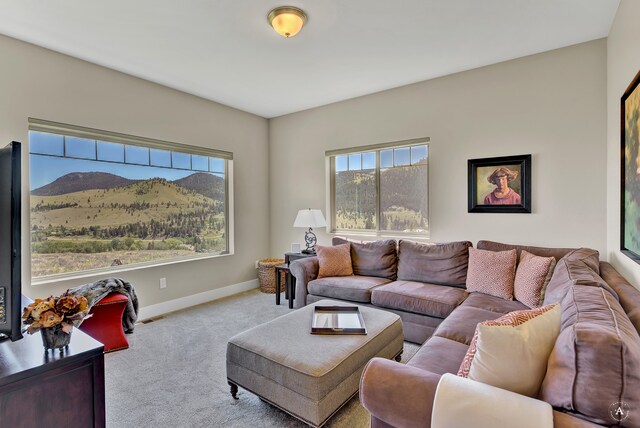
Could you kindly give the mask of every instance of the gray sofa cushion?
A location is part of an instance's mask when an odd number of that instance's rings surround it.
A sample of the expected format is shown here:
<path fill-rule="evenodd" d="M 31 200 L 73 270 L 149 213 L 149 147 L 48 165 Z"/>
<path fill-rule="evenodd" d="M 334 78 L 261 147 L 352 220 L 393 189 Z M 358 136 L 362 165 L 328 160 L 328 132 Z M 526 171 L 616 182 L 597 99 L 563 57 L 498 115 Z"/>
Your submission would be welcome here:
<path fill-rule="evenodd" d="M 400 240 L 398 250 L 398 280 L 413 281 L 454 286 L 464 288 L 466 280 L 469 254 L 468 248 L 472 246 L 471 242 L 465 241 L 437 244 L 422 244 L 410 241 Z"/>
<path fill-rule="evenodd" d="M 557 261 L 569 253 L 575 251 L 575 249 L 569 248 L 557 248 L 539 247 L 502 243 L 485 240 L 479 240 L 475 248 L 493 251 L 505 251 L 513 249 L 516 249 L 518 257 L 518 263 L 522 249 L 532 254 L 543 257 L 554 257 Z"/>
<path fill-rule="evenodd" d="M 606 262 L 600 262 L 600 268 L 601 276 L 606 282 L 617 294 L 620 303 L 627 315 L 638 332 L 640 333 L 640 305 L 637 303 L 640 302 L 640 291 L 634 287 L 623 277 L 616 271 L 612 265 Z"/>
<path fill-rule="evenodd" d="M 394 309 L 441 318 L 447 317 L 466 297 L 468 293 L 464 289 L 411 281 L 400 281 L 400 280 L 376 288 L 372 291 L 371 298 L 371 302 L 377 306 Z"/>
<path fill-rule="evenodd" d="M 606 290 L 617 299 L 617 295 L 613 289 L 595 272 L 582 260 L 563 258 L 557 264 L 551 279 L 546 290 L 544 300 L 544 305 L 561 302 L 569 289 L 573 285 L 597 286 Z"/>
<path fill-rule="evenodd" d="M 460 306 L 466 306 L 473 307 L 503 314 L 518 310 L 525 310 L 529 309 L 527 306 L 520 302 L 515 300 L 507 300 L 497 297 L 482 293 L 472 292 Z"/>
<path fill-rule="evenodd" d="M 353 269 L 355 275 L 380 277 L 395 280 L 397 275 L 397 257 L 396 244 L 395 240 L 381 240 L 372 242 L 362 243 L 351 242 L 341 238 L 333 238 L 332 245 L 338 245 L 346 243 L 351 243 L 351 258 Z"/>
<path fill-rule="evenodd" d="M 631 406 L 638 402 L 640 395 L 640 337 L 619 303 L 612 294 L 600 287 L 573 285 L 568 290 L 561 304 L 563 309 L 561 331 L 550 357 L 546 376 L 541 388 L 540 397 L 555 407 L 579 412 L 599 423 L 611 424 L 609 406 L 616 402 L 624 402 Z M 640 414 L 631 407 L 628 418 L 619 424 L 624 427 L 640 427 Z"/>
<path fill-rule="evenodd" d="M 363 302 L 367 303 L 371 301 L 371 291 L 376 287 L 389 283 L 391 281 L 385 278 L 362 276 L 347 276 L 345 277 L 329 277 L 312 280 L 308 283 L 307 287 L 309 294 L 325 297 L 357 302 Z"/>
<path fill-rule="evenodd" d="M 458 372 L 460 365 L 464 358 L 468 349 L 468 345 L 446 338 L 434 336 L 429 339 L 417 352 L 406 365 L 422 369 L 437 374 L 451 373 L 455 374 Z"/>
<path fill-rule="evenodd" d="M 583 262 L 598 275 L 600 274 L 599 267 L 599 252 L 596 250 L 588 248 L 578 248 L 566 254 L 563 258 L 568 261 L 574 261 L 578 260 Z"/>
<path fill-rule="evenodd" d="M 448 317 L 441 323 L 434 333 L 434 336 L 442 337 L 456 341 L 469 346 L 474 335 L 477 323 L 498 318 L 503 315 L 500 313 L 469 306 L 460 306 Z M 458 362 L 461 363 L 462 359 Z"/>

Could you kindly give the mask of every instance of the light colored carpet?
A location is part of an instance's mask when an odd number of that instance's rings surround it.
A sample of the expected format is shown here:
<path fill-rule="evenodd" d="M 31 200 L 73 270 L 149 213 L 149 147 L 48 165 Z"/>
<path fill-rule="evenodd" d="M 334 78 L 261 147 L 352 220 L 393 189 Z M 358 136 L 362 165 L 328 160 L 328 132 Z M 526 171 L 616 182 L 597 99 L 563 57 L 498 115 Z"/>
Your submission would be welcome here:
<path fill-rule="evenodd" d="M 225 358 L 227 339 L 238 333 L 289 312 L 285 301 L 279 306 L 275 306 L 275 296 L 256 290 L 169 314 L 162 319 L 146 324 L 138 324 L 133 334 L 127 336 L 130 345 L 128 349 L 106 354 L 105 359 L 106 385 L 106 408 L 107 428 L 152 427 L 301 427 L 305 425 L 282 411 L 262 401 L 256 396 L 240 388 L 237 401 L 231 397 L 226 379 Z M 368 427 L 370 416 L 355 397 L 336 414 L 325 426 L 333 428 L 344 427 Z M 416 345 L 405 342 L 403 362 L 409 359 L 418 349 Z"/>

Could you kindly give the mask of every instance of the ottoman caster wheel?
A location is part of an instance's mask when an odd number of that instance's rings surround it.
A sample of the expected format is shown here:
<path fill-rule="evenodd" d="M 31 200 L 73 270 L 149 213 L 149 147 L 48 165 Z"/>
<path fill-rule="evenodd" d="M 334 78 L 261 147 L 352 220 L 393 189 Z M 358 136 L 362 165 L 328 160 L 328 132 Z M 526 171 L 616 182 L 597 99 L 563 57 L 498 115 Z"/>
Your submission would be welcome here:
<path fill-rule="evenodd" d="M 228 383 L 230 387 L 230 392 L 232 396 L 236 401 L 237 399 L 238 401 L 239 397 L 237 397 L 238 390 L 238 386 L 235 384 L 231 382 L 228 382 Z"/>
<path fill-rule="evenodd" d="M 402 353 L 398 354 L 394 359 L 396 360 L 394 361 L 401 362 L 402 357 Z"/>

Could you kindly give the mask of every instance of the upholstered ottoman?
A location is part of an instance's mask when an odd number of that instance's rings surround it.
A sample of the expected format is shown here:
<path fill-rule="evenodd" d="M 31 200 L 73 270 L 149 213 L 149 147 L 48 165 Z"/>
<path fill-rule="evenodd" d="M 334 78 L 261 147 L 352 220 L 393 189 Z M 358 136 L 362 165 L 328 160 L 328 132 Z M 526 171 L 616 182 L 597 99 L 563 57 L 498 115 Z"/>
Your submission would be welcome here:
<path fill-rule="evenodd" d="M 358 392 L 360 376 L 366 363 L 373 357 L 399 358 L 403 348 L 403 338 L 402 323 L 398 315 L 373 308 L 359 306 L 367 331 L 367 335 L 310 335 L 314 306 L 355 306 L 344 302 L 322 300 L 239 334 L 231 338 L 228 343 L 226 360 L 227 376 L 233 397 L 237 398 L 238 386 L 252 392 L 295 417 L 314 427 L 320 427 Z"/>
<path fill-rule="evenodd" d="M 104 352 L 110 352 L 128 348 L 129 344 L 124 332 L 122 324 L 122 317 L 128 301 L 127 296 L 119 293 L 110 293 L 94 305 L 90 311 L 91 317 L 85 319 L 79 327 L 83 331 L 104 345 Z"/>

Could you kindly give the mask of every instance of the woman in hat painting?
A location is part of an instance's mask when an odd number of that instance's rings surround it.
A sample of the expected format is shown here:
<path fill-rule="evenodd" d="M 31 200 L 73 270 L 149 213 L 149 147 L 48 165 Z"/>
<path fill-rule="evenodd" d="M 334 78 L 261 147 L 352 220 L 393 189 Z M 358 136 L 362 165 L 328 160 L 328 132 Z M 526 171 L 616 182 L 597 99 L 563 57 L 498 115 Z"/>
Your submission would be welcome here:
<path fill-rule="evenodd" d="M 521 205 L 521 196 L 507 185 L 509 183 L 516 179 L 518 175 L 518 171 L 513 171 L 505 167 L 499 167 L 486 179 L 492 184 L 496 186 L 494 190 L 485 196 L 484 201 L 484 205 Z"/>

